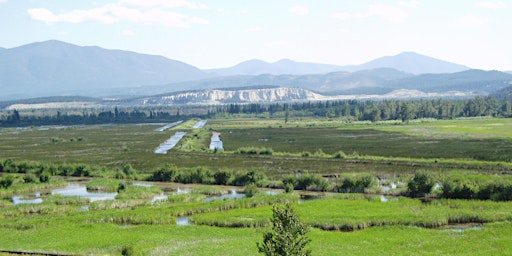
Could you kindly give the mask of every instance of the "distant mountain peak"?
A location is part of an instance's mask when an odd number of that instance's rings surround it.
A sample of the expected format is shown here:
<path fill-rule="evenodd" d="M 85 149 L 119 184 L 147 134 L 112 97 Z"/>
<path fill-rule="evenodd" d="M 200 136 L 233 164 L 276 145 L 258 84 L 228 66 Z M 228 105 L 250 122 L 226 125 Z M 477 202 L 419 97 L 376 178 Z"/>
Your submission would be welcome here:
<path fill-rule="evenodd" d="M 91 91 L 102 91 L 119 88 L 160 84 L 193 80 L 208 77 L 205 73 L 197 68 L 182 62 L 165 58 L 161 56 L 144 54 L 126 51 L 105 49 L 95 46 L 80 46 L 56 40 L 49 40 L 20 46 L 0 51 L 0 58 L 2 62 L 0 66 L 0 89 L 3 97 L 31 97 L 85 94 L 90 95 Z"/>
<path fill-rule="evenodd" d="M 414 74 L 435 73 L 454 73 L 470 69 L 469 67 L 458 64 L 445 61 L 410 51 L 406 51 L 393 56 L 385 56 L 351 68 L 354 70 L 370 69 L 386 67 L 395 69 Z"/>

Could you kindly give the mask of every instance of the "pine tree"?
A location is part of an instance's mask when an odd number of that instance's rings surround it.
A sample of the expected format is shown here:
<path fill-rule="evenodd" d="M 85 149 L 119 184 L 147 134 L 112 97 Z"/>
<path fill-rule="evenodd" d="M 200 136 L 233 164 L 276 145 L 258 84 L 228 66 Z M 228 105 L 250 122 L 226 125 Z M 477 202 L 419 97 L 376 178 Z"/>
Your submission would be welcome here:
<path fill-rule="evenodd" d="M 263 237 L 263 243 L 258 243 L 257 245 L 260 253 L 262 253 L 268 256 L 306 256 L 311 255 L 311 251 L 305 248 L 311 240 L 306 236 L 309 231 L 309 228 L 303 224 L 295 213 L 291 204 L 286 204 L 285 206 L 279 205 L 275 205 L 273 208 L 273 219 L 272 217 L 273 226 L 272 231 L 265 233 Z"/>

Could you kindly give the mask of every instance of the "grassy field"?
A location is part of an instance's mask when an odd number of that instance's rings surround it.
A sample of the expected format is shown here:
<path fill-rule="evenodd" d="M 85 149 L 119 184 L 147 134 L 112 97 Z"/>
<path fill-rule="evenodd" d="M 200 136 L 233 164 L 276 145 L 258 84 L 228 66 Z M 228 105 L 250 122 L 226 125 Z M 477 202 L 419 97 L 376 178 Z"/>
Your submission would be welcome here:
<path fill-rule="evenodd" d="M 242 169 L 259 168 L 267 172 L 271 176 L 275 173 L 292 173 L 298 170 L 321 173 L 336 173 L 342 171 L 404 172 L 417 169 L 412 163 L 436 163 L 450 162 L 465 166 L 483 163 L 485 165 L 510 164 L 512 153 L 511 119 L 482 119 L 412 122 L 408 124 L 394 123 L 355 123 L 351 124 L 314 120 L 296 121 L 285 124 L 280 120 L 265 119 L 237 120 L 210 120 L 205 128 L 197 130 L 190 129 L 197 120 L 191 120 L 164 132 L 154 131 L 160 126 L 152 125 L 121 125 L 57 127 L 46 129 L 35 127 L 24 129 L 0 129 L 0 149 L 2 160 L 7 158 L 54 163 L 82 163 L 117 168 L 130 163 L 138 172 L 148 172 L 166 163 L 171 163 L 181 167 L 205 166 L 215 170 L 223 168 L 237 170 Z M 221 132 L 226 152 L 234 151 L 241 147 L 251 146 L 272 148 L 277 157 L 253 156 L 226 154 L 213 154 L 204 151 L 209 145 L 209 129 Z M 153 150 L 161 143 L 173 135 L 177 131 L 187 131 L 188 133 L 180 144 L 166 155 L 153 154 Z M 351 159 L 335 160 L 330 156 L 342 150 L 347 156 L 358 156 Z M 300 157 L 307 151 L 312 158 Z M 380 160 L 390 160 L 399 164 L 389 165 L 389 161 Z"/>
<path fill-rule="evenodd" d="M 436 177 L 444 174 L 510 176 L 512 168 L 512 119 L 481 118 L 457 120 L 420 120 L 407 123 L 395 122 L 368 123 L 364 122 L 347 123 L 335 120 L 293 119 L 288 123 L 275 119 L 213 119 L 202 129 L 191 128 L 198 120 L 189 120 L 178 126 L 163 132 L 154 131 L 163 125 L 149 124 L 11 128 L 0 128 L 0 160 L 31 161 L 50 164 L 80 163 L 118 171 L 129 163 L 137 174 L 147 174 L 168 163 L 181 168 L 202 166 L 213 171 L 229 169 L 235 171 L 260 170 L 274 180 L 279 180 L 285 175 L 307 172 L 328 175 L 336 174 L 371 173 L 379 177 L 398 179 L 409 176 L 419 170 L 433 172 Z M 12 205 L 10 198 L 17 193 L 30 194 L 66 184 L 55 177 L 47 186 L 40 183 L 8 189 L 0 188 L 0 250 L 72 253 L 100 255 L 120 255 L 123 248 L 132 248 L 136 255 L 257 255 L 256 244 L 268 228 L 272 204 L 298 201 L 297 194 L 259 195 L 251 198 L 205 202 L 206 194 L 224 194 L 220 187 L 196 187 L 192 193 L 170 196 L 166 202 L 152 203 L 150 199 L 163 191 L 159 188 L 135 186 L 103 178 L 95 178 L 88 185 L 97 189 L 120 192 L 115 200 L 93 202 L 43 193 L 44 203 L 36 205 Z M 512 202 L 443 199 L 424 203 L 417 199 L 399 197 L 381 203 L 379 195 L 337 194 L 294 205 L 297 213 L 305 223 L 312 226 L 310 246 L 314 255 L 503 255 L 512 251 Z M 154 154 L 153 150 L 177 131 L 187 131 L 185 138 L 166 155 Z M 212 130 L 220 132 L 226 151 L 214 153 L 207 150 Z M 243 146 L 272 149 L 272 155 L 254 155 L 234 153 Z M 179 216 L 188 216 L 195 225 L 179 226 L 175 222 Z M 344 156 L 336 157 L 342 151 Z"/>
<path fill-rule="evenodd" d="M 135 210 L 131 209 L 92 210 L 87 212 L 74 212 L 47 214 L 31 214 L 21 218 L 5 217 L 6 209 L 2 210 L 3 215 L 0 227 L 0 250 L 75 253 L 99 255 L 120 255 L 122 247 L 131 247 L 136 255 L 257 255 L 256 243 L 262 241 L 262 234 L 269 227 L 251 228 L 239 228 L 213 227 L 202 225 L 176 226 L 174 217 L 179 208 L 187 208 L 186 204 L 165 204 L 156 206 L 139 207 Z M 511 251 L 512 221 L 497 221 L 476 226 L 460 226 L 430 229 L 398 223 L 370 228 L 353 232 L 326 231 L 313 228 L 309 235 L 312 240 L 310 247 L 315 255 L 498 255 Z M 430 218 L 431 209 L 438 206 L 428 206 L 423 210 L 420 203 L 406 202 L 393 211 L 380 209 L 373 204 L 368 210 L 368 205 L 359 200 L 349 200 L 350 209 L 337 208 L 329 210 L 336 215 L 330 217 L 327 212 L 314 216 L 320 211 L 332 207 L 348 206 L 346 201 L 328 199 L 309 202 L 295 206 L 300 217 L 306 222 L 310 222 L 315 218 L 328 221 L 355 216 L 362 221 L 370 221 L 377 215 L 396 220 L 408 221 L 414 219 Z M 229 210 L 221 212 L 228 218 L 241 214 L 245 218 L 253 218 L 259 215 L 269 218 L 272 212 L 268 206 L 258 208 Z M 111 220 L 122 216 L 135 218 L 144 216 L 148 219 L 161 219 L 157 222 L 133 223 L 119 223 L 99 220 Z M 507 206 L 483 206 L 480 210 L 502 211 L 511 207 Z M 475 208 L 475 204 L 458 201 L 451 202 L 468 210 Z M 396 213 L 405 208 L 409 208 L 413 216 L 405 217 Z M 387 208 L 394 208 L 398 205 L 377 202 Z M 198 214 L 204 217 L 213 214 Z M 210 207 L 203 203 L 205 209 Z M 372 213 L 375 206 L 378 210 Z"/>

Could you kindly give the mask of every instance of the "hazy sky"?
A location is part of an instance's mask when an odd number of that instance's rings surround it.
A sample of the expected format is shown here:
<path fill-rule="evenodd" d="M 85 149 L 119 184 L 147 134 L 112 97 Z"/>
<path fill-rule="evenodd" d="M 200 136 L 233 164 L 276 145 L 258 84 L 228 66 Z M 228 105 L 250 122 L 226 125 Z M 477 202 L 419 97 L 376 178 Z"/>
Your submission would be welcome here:
<path fill-rule="evenodd" d="M 286 58 L 298 61 L 346 65 L 363 63 L 379 57 L 393 55 L 407 50 L 480 69 L 512 70 L 512 1 L 426 0 L 367 1 L 363 0 L 155 0 L 0 0 L 0 47 L 10 48 L 33 42 L 55 39 L 83 46 L 94 45 L 109 49 L 119 49 L 166 56 L 202 68 L 227 67 L 249 59 L 259 59 L 270 62 Z"/>

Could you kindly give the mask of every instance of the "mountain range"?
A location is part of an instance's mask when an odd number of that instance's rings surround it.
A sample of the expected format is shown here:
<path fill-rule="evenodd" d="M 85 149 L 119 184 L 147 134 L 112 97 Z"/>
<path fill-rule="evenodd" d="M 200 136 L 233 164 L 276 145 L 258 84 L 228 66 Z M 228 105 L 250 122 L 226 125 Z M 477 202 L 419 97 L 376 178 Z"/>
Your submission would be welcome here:
<path fill-rule="evenodd" d="M 413 74 L 434 73 L 452 73 L 471 69 L 466 66 L 440 60 L 413 52 L 404 52 L 394 56 L 386 56 L 358 65 L 341 66 L 335 65 L 313 63 L 297 62 L 287 59 L 283 59 L 273 63 L 270 63 L 259 60 L 250 60 L 236 65 L 232 67 L 216 69 L 204 70 L 208 73 L 217 76 L 250 75 L 270 74 L 274 75 L 287 74 L 294 75 L 317 74 L 321 74 L 339 71 L 343 71 L 354 72 L 364 70 L 368 70 L 380 68 L 390 68 Z"/>
<path fill-rule="evenodd" d="M 100 91 L 106 88 L 122 88 L 154 84 L 159 84 L 205 78 L 206 74 L 197 68 L 182 62 L 168 59 L 161 56 L 141 54 L 117 50 L 108 50 L 98 47 L 84 47 L 53 40 L 44 42 L 30 44 L 0 51 L 0 87 L 4 96 L 8 95 L 19 98 L 24 97 L 63 95 L 84 95 L 96 91 Z"/>
<path fill-rule="evenodd" d="M 512 74 L 494 71 L 471 70 L 465 66 L 436 59 L 412 52 L 406 52 L 393 56 L 382 57 L 360 65 L 342 66 L 314 63 L 297 62 L 287 59 L 271 63 L 258 60 L 250 60 L 228 68 L 201 70 L 189 64 L 159 56 L 118 50 L 109 50 L 94 46 L 79 46 L 55 40 L 49 40 L 8 49 L 0 48 L 0 100 L 8 100 L 37 97 L 58 96 L 135 96 L 160 94 L 194 90 L 238 88 L 249 86 L 271 86 L 301 88 L 325 95 L 350 94 L 385 94 L 399 89 L 416 90 L 427 93 L 443 93 L 451 91 L 462 91 L 472 94 L 487 94 L 508 86 L 512 80 Z"/>

